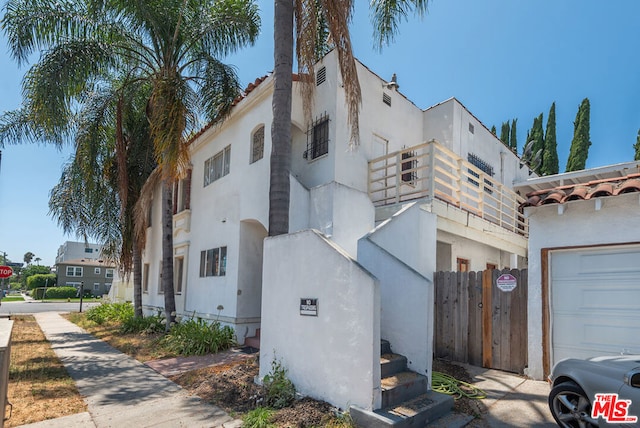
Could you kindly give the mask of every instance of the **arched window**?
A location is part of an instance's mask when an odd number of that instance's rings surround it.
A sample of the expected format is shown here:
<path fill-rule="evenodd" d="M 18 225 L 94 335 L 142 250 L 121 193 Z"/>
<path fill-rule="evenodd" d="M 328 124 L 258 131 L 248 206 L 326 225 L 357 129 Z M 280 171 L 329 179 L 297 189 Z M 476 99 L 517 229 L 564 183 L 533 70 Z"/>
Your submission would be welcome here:
<path fill-rule="evenodd" d="M 264 126 L 260 126 L 252 135 L 252 146 L 250 163 L 253 163 L 263 158 L 264 154 Z"/>

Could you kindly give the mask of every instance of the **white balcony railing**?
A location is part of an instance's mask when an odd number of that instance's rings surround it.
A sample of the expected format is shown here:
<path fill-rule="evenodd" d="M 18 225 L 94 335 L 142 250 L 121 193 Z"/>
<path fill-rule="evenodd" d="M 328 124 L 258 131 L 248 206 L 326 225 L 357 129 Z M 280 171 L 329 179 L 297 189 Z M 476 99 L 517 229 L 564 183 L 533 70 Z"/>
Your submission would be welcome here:
<path fill-rule="evenodd" d="M 369 161 L 369 195 L 375 206 L 388 205 L 428 197 L 439 199 L 517 234 L 528 236 L 528 223 L 518 208 L 524 199 L 502 183 L 496 180 L 453 152 L 433 140 L 432 141 L 398 151 Z"/>

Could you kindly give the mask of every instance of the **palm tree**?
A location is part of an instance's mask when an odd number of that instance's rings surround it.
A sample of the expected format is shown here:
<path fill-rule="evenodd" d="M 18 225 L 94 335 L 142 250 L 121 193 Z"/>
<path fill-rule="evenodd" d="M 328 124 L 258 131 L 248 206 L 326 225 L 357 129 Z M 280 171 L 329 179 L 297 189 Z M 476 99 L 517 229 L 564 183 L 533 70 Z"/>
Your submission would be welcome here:
<path fill-rule="evenodd" d="M 354 2 L 350 0 L 331 2 L 323 0 L 275 0 L 274 11 L 274 93 L 272 101 L 273 121 L 271 131 L 272 143 L 269 203 L 269 236 L 288 233 L 290 189 L 289 174 L 291 159 L 291 123 L 292 75 L 294 44 L 294 18 L 295 22 L 295 46 L 300 72 L 308 75 L 309 79 L 303 79 L 303 99 L 305 103 L 305 114 L 310 112 L 310 102 L 313 85 L 308 83 L 315 81 L 313 66 L 322 50 L 319 45 L 327 41 L 322 35 L 327 34 L 337 52 L 344 87 L 350 127 L 350 146 L 359 145 L 359 131 L 358 120 L 361 97 L 354 56 L 352 52 L 349 29 Z M 427 11 L 428 0 L 372 0 L 370 4 L 377 48 L 391 42 L 398 31 L 399 24 L 411 11 L 421 15 Z"/>
<path fill-rule="evenodd" d="M 29 251 L 30 252 L 25 253 L 23 259 L 26 264 L 30 264 L 33 259 L 35 256 L 35 254 Z"/>
<path fill-rule="evenodd" d="M 111 86 L 90 94 L 78 116 L 78 131 L 75 137 L 76 150 L 71 162 L 65 167 L 59 182 L 50 193 L 49 207 L 52 214 L 65 233 L 75 233 L 86 240 L 89 236 L 103 244 L 103 256 L 117 263 L 121 276 L 128 278 L 133 271 L 135 317 L 142 317 L 141 245 L 135 238 L 134 209 L 143 185 L 155 167 L 148 122 L 145 116 L 145 109 L 149 88 L 127 86 L 117 81 Z"/>
<path fill-rule="evenodd" d="M 199 128 L 201 116 L 214 123 L 225 117 L 240 89 L 234 69 L 216 59 L 256 40 L 259 28 L 258 8 L 252 0 L 162 0 L 155 2 L 140 0 L 73 0 L 66 2 L 51 2 L 47 0 L 9 0 L 2 23 L 8 37 L 10 52 L 19 63 L 23 63 L 37 50 L 44 51 L 38 62 L 28 73 L 23 86 L 27 106 L 12 117 L 19 126 L 5 135 L 10 139 L 16 132 L 61 144 L 69 138 L 67 123 L 73 118 L 74 101 L 81 100 L 86 93 L 114 73 L 126 75 L 131 83 L 147 82 L 151 89 L 146 109 L 156 160 L 163 179 L 162 204 L 163 267 L 162 280 L 168 329 L 175 319 L 175 300 L 173 286 L 172 182 L 181 174 L 188 162 L 186 135 Z M 0 122 L 0 144 L 4 129 Z"/>

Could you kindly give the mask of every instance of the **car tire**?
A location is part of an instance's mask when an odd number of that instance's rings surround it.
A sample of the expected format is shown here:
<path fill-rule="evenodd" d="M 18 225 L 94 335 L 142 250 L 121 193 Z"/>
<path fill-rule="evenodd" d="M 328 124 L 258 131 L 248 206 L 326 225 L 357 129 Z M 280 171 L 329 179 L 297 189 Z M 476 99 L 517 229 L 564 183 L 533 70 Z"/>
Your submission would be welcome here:
<path fill-rule="evenodd" d="M 550 393 L 548 402 L 552 415 L 559 426 L 565 428 L 585 428 L 598 427 L 598 421 L 591 418 L 591 403 L 585 392 L 576 384 L 572 382 L 564 382 L 553 387 Z"/>

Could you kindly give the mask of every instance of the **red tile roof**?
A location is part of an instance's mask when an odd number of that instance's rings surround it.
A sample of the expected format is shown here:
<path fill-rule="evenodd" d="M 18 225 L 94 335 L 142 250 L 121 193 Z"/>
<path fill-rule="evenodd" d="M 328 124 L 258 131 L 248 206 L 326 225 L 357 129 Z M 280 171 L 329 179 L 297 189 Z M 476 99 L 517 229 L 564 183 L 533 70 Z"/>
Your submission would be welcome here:
<path fill-rule="evenodd" d="M 580 200 L 587 200 L 599 197 L 608 196 L 615 196 L 627 193 L 640 192 L 640 173 L 635 173 L 620 177 L 616 177 L 590 181 L 586 183 L 573 184 L 535 191 L 527 194 L 527 200 L 521 205 L 522 207 L 533 206 L 538 206 L 557 203 L 562 204 L 569 201 Z"/>
<path fill-rule="evenodd" d="M 256 79 L 254 82 L 248 84 L 244 91 L 233 100 L 232 104 L 232 108 L 234 107 L 245 98 L 265 80 L 267 79 L 268 75 L 266 75 Z M 209 122 L 202 128 L 196 133 L 189 138 L 188 143 L 189 145 L 194 141 L 210 128 L 217 122 Z M 292 79 L 295 81 L 299 80 L 298 75 L 294 74 Z"/>

